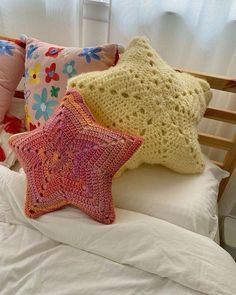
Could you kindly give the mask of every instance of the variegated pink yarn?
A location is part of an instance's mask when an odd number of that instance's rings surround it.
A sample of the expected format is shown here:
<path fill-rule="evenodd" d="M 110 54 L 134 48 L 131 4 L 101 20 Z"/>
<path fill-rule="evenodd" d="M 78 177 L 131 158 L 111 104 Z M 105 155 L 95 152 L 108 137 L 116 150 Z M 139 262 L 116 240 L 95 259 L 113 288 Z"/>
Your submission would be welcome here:
<path fill-rule="evenodd" d="M 115 218 L 115 214 L 113 206 L 111 188 L 113 176 L 119 169 L 133 154 L 138 149 L 142 142 L 140 137 L 130 135 L 103 127 L 97 124 L 80 95 L 77 91 L 71 90 L 66 95 L 53 117 L 49 119 L 45 125 L 33 131 L 14 135 L 10 139 L 10 143 L 27 175 L 27 190 L 25 202 L 25 212 L 28 217 L 36 218 L 45 213 L 53 211 L 70 204 L 77 207 L 94 219 L 102 223 L 109 224 L 113 222 Z"/>

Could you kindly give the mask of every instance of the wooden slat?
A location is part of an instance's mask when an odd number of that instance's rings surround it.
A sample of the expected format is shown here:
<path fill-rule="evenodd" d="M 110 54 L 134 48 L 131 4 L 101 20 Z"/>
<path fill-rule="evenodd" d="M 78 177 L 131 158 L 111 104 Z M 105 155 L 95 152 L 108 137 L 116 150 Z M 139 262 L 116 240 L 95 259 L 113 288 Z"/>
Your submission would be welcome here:
<path fill-rule="evenodd" d="M 233 124 L 236 124 L 236 112 L 222 109 L 214 108 L 207 108 L 206 113 L 205 111 L 204 117 L 211 119 L 212 119 L 216 120 Z"/>
<path fill-rule="evenodd" d="M 201 144 L 217 148 L 225 150 L 229 150 L 232 149 L 234 142 L 233 140 L 221 137 L 208 134 L 203 133 L 199 133 L 199 141 Z"/>
<path fill-rule="evenodd" d="M 193 71 L 184 69 L 175 69 L 177 70 L 175 71 L 188 73 L 194 76 L 205 80 L 210 84 L 211 88 L 225 91 L 230 92 L 236 93 L 236 79 L 229 78 L 224 76 L 215 75 L 205 74 L 207 73 L 197 72 Z"/>

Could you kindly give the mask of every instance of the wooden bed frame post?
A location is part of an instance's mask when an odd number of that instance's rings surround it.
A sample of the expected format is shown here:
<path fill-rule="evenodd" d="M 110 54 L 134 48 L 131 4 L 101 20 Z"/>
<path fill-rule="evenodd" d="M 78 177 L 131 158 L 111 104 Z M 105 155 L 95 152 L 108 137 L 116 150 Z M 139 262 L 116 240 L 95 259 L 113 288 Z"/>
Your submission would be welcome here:
<path fill-rule="evenodd" d="M 229 151 L 227 153 L 225 157 L 224 162 L 223 169 L 228 171 L 232 174 L 236 166 L 236 133 L 233 140 L 234 143 L 232 149 Z M 218 200 L 220 199 L 223 193 L 230 178 L 230 177 L 223 179 L 221 182 L 219 190 Z"/>

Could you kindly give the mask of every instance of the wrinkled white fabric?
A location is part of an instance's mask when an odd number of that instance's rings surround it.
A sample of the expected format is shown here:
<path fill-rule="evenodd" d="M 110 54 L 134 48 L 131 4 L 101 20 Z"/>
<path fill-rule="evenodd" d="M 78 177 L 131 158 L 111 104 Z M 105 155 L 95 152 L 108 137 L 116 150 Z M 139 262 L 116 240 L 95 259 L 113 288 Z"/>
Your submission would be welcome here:
<path fill-rule="evenodd" d="M 24 225 L 13 225 L 0 222 L 0 295 L 7 295 L 91 295 L 99 295 L 103 294 L 108 295 L 130 295 L 143 294 L 168 295 L 172 294 L 179 295 L 198 295 L 203 293 L 197 292 L 166 279 L 126 265 L 120 264 L 97 255 L 52 240 L 46 237 L 37 230 L 28 227 Z"/>
<path fill-rule="evenodd" d="M 74 276 L 78 265 L 77 285 L 79 289 L 86 281 L 89 289 L 94 285 L 94 292 L 76 293 L 79 294 L 99 294 L 99 288 L 109 290 L 111 294 L 118 294 L 116 288 L 112 288 L 111 280 L 106 280 L 104 274 L 107 270 L 112 277 L 112 270 L 116 280 L 116 284 L 122 288 L 122 294 L 136 294 L 132 290 L 137 282 L 141 282 L 140 291 L 144 290 L 143 294 L 184 294 L 199 294 L 199 293 L 215 295 L 219 294 L 232 295 L 236 294 L 236 266 L 231 256 L 210 239 L 156 218 L 126 210 L 116 209 L 117 218 L 115 223 L 111 225 L 103 225 L 92 220 L 76 208 L 68 207 L 52 213 L 46 214 L 36 220 L 25 218 L 23 211 L 24 196 L 26 184 L 25 175 L 11 171 L 4 167 L 0 167 L 0 233 L 1 239 L 0 248 L 0 285 L 6 290 L 22 283 L 21 289 L 23 295 L 24 288 L 32 286 L 31 279 L 35 282 L 34 274 L 35 256 L 39 255 L 38 262 L 43 263 L 44 251 L 45 247 L 40 245 L 40 240 L 45 242 L 54 253 L 47 262 L 44 271 L 43 279 L 50 285 L 52 269 L 52 259 L 55 254 L 55 271 L 60 273 L 56 284 L 53 274 L 53 285 L 60 295 L 60 288 L 66 284 L 69 289 L 68 279 L 72 271 Z M 97 263 L 97 273 L 101 287 L 92 278 L 90 272 L 94 271 L 93 264 Z M 64 267 L 62 261 L 59 267 L 60 259 L 73 259 L 72 251 L 76 260 L 70 262 L 70 266 Z M 28 250 L 33 256 L 21 254 L 14 256 L 12 249 L 14 244 L 20 254 Z M 153 282 L 152 289 L 145 293 L 147 276 Z M 81 277 L 80 273 L 83 265 L 93 263 Z M 88 258 L 80 265 L 78 261 L 83 259 L 84 255 Z M 25 266 L 23 273 L 17 268 Z M 51 267 L 49 273 L 47 267 L 48 262 Z M 161 293 L 159 287 L 164 289 Z M 39 289 L 44 287 L 37 285 Z"/>

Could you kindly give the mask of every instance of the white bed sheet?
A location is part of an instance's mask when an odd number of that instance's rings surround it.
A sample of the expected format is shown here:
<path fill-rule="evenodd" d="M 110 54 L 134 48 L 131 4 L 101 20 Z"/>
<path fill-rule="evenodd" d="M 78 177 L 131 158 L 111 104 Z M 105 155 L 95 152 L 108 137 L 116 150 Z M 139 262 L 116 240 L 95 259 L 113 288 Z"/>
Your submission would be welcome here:
<path fill-rule="evenodd" d="M 115 223 L 110 225 L 102 225 L 92 220 L 79 210 L 71 207 L 67 207 L 63 209 L 52 213 L 46 214 L 35 220 L 26 218 L 23 212 L 24 198 L 26 183 L 25 175 L 11 171 L 5 167 L 0 167 L 0 277 L 1 295 L 33 295 L 37 294 L 52 295 L 68 294 L 72 295 L 121 294 L 128 295 L 132 294 L 183 295 L 205 294 L 214 295 L 236 295 L 236 266 L 231 256 L 210 239 L 159 219 L 142 214 L 122 209 L 116 209 L 117 218 Z"/>
<path fill-rule="evenodd" d="M 1 287 L 0 292 L 1 295 L 82 295 L 97 295 L 146 294 L 167 295 L 171 294 L 180 295 L 191 295 L 202 294 L 173 282 L 127 265 L 124 265 L 102 257 L 50 239 L 45 236 L 37 230 L 29 228 L 24 225 L 12 225 L 4 223 L 0 223 L 0 283 Z"/>

